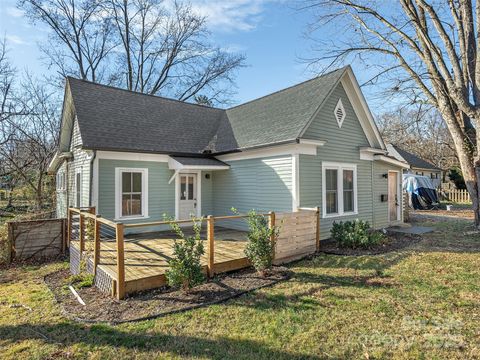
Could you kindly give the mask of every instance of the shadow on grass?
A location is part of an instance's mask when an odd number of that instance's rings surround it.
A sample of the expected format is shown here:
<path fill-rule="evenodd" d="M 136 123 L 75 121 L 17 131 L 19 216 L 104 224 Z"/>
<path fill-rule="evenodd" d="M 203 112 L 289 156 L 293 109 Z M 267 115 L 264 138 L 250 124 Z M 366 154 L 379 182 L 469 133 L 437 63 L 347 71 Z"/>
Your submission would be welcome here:
<path fill-rule="evenodd" d="M 105 325 L 96 325 L 89 328 L 73 323 L 64 323 L 56 325 L 31 325 L 27 324 L 7 326 L 0 326 L 0 340 L 15 342 L 23 340 L 40 340 L 44 342 L 61 346 L 82 345 L 89 347 L 88 351 L 92 351 L 92 347 L 111 347 L 113 352 L 117 348 L 131 349 L 137 354 L 142 351 L 164 352 L 179 356 L 198 357 L 216 359 L 234 358 L 239 359 L 321 359 L 317 356 L 291 353 L 272 349 L 258 341 L 246 340 L 239 340 L 223 337 L 215 339 L 209 339 L 189 336 L 158 333 L 149 335 L 122 331 L 118 328 Z"/>

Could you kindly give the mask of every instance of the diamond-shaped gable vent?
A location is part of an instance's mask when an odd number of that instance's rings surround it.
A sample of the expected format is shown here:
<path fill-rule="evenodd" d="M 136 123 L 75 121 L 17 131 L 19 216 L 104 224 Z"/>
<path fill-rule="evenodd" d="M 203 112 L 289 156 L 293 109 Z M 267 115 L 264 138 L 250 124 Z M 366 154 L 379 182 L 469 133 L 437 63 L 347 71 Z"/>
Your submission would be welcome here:
<path fill-rule="evenodd" d="M 340 98 L 335 108 L 334 113 L 336 119 L 339 127 L 340 129 L 346 116 L 345 110 L 341 99 Z"/>

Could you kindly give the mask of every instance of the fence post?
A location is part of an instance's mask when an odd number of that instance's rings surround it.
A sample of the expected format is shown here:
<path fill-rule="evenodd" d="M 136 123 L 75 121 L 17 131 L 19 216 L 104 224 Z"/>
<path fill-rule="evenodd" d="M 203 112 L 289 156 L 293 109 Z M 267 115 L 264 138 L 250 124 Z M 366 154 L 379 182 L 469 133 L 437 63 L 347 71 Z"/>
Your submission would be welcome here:
<path fill-rule="evenodd" d="M 317 252 L 320 251 L 320 207 L 316 207 L 316 250 Z"/>
<path fill-rule="evenodd" d="M 116 291 L 117 299 L 120 300 L 125 297 L 125 270 L 124 247 L 124 225 L 121 223 L 116 223 L 116 236 L 117 258 L 117 287 Z"/>
<path fill-rule="evenodd" d="M 272 229 L 275 227 L 275 213 L 272 211 L 271 210 L 268 214 L 268 226 L 271 230 Z M 275 244 L 275 233 L 272 233 L 272 238 L 271 236 L 270 241 L 273 243 L 271 244 Z M 275 260 L 275 246 L 273 249 L 273 257 Z"/>
<path fill-rule="evenodd" d="M 81 256 L 84 250 L 85 246 L 85 242 L 84 223 L 84 218 L 81 211 L 79 213 L 79 240 L 80 256 Z"/>
<path fill-rule="evenodd" d="M 207 232 L 208 254 L 208 266 L 207 264 L 208 272 L 208 276 L 213 278 L 214 274 L 214 260 L 215 262 L 214 255 L 214 218 L 212 215 L 208 215 L 207 218 Z"/>
<path fill-rule="evenodd" d="M 94 275 L 96 275 L 97 266 L 98 266 L 100 258 L 100 227 L 101 223 L 98 220 L 99 217 L 100 219 L 100 215 L 97 215 L 95 219 L 94 236 L 94 263 L 93 265 Z"/>
<path fill-rule="evenodd" d="M 67 213 L 67 246 L 70 247 L 71 238 L 72 222 L 72 213 L 70 208 L 68 208 Z"/>

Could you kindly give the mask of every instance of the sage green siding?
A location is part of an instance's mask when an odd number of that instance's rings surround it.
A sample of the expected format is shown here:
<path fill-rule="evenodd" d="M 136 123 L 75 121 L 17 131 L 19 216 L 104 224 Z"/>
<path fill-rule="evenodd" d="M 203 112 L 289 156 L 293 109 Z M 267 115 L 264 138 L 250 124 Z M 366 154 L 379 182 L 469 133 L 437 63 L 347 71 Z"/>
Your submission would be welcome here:
<path fill-rule="evenodd" d="M 213 214 L 213 194 L 212 196 L 213 182 L 212 173 L 203 171 L 201 173 L 201 210 L 202 216 L 207 216 Z M 207 173 L 209 175 L 209 179 L 206 178 Z"/>
<path fill-rule="evenodd" d="M 143 222 L 162 221 L 164 214 L 175 217 L 175 200 L 174 196 L 175 188 L 175 182 L 167 184 L 174 172 L 168 169 L 168 164 L 161 162 L 137 161 L 115 160 L 99 159 L 99 186 L 98 207 L 97 212 L 104 217 L 111 219 L 115 219 L 115 168 L 144 168 L 148 169 L 148 219 L 139 220 L 121 221 L 125 223 L 134 222 Z"/>
<path fill-rule="evenodd" d="M 339 84 L 326 101 L 305 133 L 304 138 L 328 141 L 324 146 L 318 147 L 317 156 L 300 155 L 299 169 L 300 195 L 300 207 L 314 207 L 319 206 L 322 210 L 322 162 L 331 162 L 357 164 L 357 190 L 358 214 L 354 215 L 321 219 L 321 239 L 330 238 L 330 230 L 334 221 L 360 219 L 368 221 L 376 227 L 385 226 L 383 222 L 378 224 L 374 223 L 374 214 L 373 209 L 380 204 L 380 197 L 373 197 L 374 187 L 372 180 L 373 161 L 360 160 L 359 147 L 370 146 L 342 85 Z M 340 98 L 345 108 L 346 117 L 340 129 L 333 112 Z M 381 213 L 384 210 L 376 210 Z"/>
<path fill-rule="evenodd" d="M 231 161 L 226 161 L 231 167 L 229 170 L 213 172 L 213 197 L 214 215 L 232 215 L 231 207 L 235 207 L 240 213 L 245 213 L 250 210 L 254 209 L 260 212 L 271 211 L 292 211 L 292 160 L 290 155 L 262 158 Z M 245 228 L 239 225 L 239 221 L 228 223 L 224 221 L 221 225 L 239 228 Z"/>

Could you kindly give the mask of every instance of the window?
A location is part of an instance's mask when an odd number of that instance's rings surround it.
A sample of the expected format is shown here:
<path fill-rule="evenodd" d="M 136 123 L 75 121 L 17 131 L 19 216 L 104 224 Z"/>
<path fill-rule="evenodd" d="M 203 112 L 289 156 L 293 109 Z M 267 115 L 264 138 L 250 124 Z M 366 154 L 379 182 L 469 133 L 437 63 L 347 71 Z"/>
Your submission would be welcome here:
<path fill-rule="evenodd" d="M 147 217 L 147 187 L 148 169 L 138 169 L 116 168 L 116 219 L 129 218 Z"/>
<path fill-rule="evenodd" d="M 325 163 L 322 165 L 323 169 L 323 217 L 347 215 L 357 213 L 356 175 L 357 171 L 355 164 Z"/>
<path fill-rule="evenodd" d="M 75 206 L 78 208 L 82 207 L 81 206 L 81 172 L 77 172 L 75 178 Z"/>
<path fill-rule="evenodd" d="M 64 171 L 59 171 L 56 176 L 56 187 L 57 191 L 65 191 L 66 189 L 66 175 Z"/>

